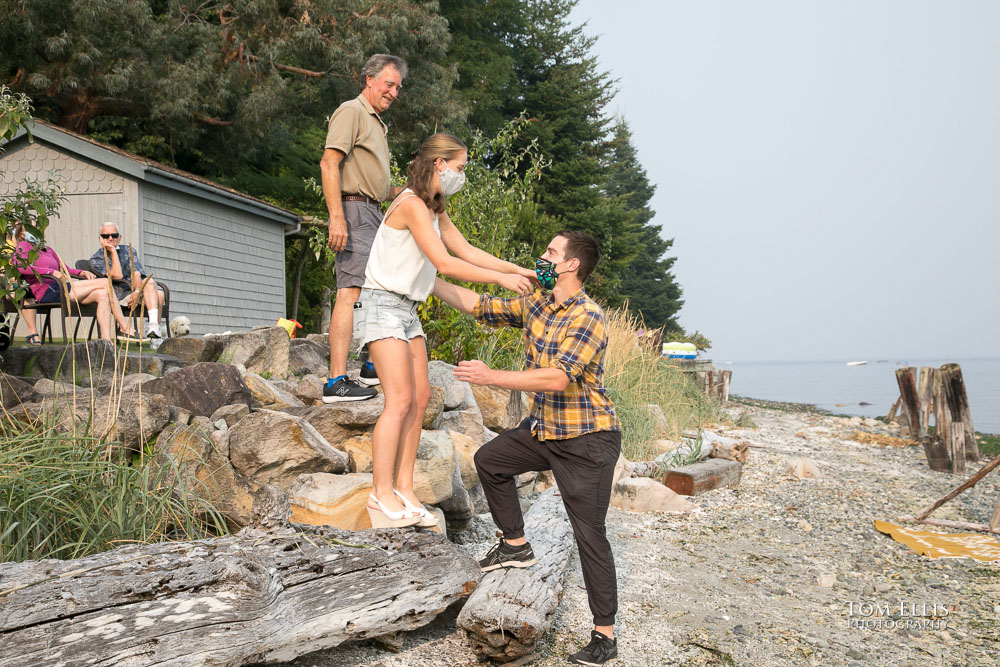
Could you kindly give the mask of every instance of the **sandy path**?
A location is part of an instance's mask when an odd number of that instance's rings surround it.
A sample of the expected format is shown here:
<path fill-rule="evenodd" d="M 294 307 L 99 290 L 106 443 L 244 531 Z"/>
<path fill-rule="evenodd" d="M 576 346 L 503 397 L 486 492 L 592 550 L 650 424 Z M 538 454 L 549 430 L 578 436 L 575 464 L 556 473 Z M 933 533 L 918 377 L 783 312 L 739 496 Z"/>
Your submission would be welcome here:
<path fill-rule="evenodd" d="M 984 564 L 966 559 L 929 561 L 874 530 L 872 519 L 894 520 L 899 514 L 913 512 L 959 483 L 954 476 L 929 471 L 920 448 L 884 449 L 843 439 L 859 427 L 847 419 L 753 407 L 748 410 L 759 428 L 727 431 L 756 443 L 738 489 L 712 492 L 695 498 L 699 511 L 685 515 L 640 515 L 612 509 L 607 523 L 618 563 L 620 662 L 627 665 L 702 664 L 774 665 L 996 665 L 1000 654 L 1000 564 Z M 392 653 L 371 642 L 362 642 L 303 657 L 291 664 L 300 667 L 473 665 L 475 658 L 454 626 L 454 609 L 426 628 L 406 636 L 402 652 Z M 565 656 L 588 639 L 590 617 L 578 563 L 574 557 L 556 624 L 549 634 L 536 665 L 565 664 Z M 861 620 L 861 603 L 888 605 L 894 610 L 951 605 L 944 629 L 868 629 L 849 626 L 852 618 Z M 1000 471 L 934 514 L 938 517 L 987 522 L 1000 489 Z M 824 479 L 797 481 L 784 475 L 786 461 L 799 455 L 812 458 L 824 473 Z M 817 585 L 818 575 L 837 575 L 833 588 Z"/>

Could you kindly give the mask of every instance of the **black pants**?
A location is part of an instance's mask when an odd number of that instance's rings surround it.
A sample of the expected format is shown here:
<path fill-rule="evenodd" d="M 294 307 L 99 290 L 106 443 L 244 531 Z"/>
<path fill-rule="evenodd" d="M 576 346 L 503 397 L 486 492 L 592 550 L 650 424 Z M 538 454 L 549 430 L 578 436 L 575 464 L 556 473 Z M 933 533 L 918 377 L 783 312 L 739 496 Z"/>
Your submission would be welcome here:
<path fill-rule="evenodd" d="M 480 448 L 474 458 L 478 473 L 494 520 L 506 539 L 516 539 L 524 536 L 524 521 L 520 509 L 514 477 L 525 472 L 549 470 L 553 472 L 577 542 L 584 580 L 595 625 L 613 625 L 617 611 L 616 575 L 612 550 L 605 533 L 605 519 L 609 505 L 614 468 L 620 453 L 621 432 L 600 431 L 569 439 L 540 441 L 531 434 L 529 423 L 525 421 L 516 428 L 503 433 Z"/>

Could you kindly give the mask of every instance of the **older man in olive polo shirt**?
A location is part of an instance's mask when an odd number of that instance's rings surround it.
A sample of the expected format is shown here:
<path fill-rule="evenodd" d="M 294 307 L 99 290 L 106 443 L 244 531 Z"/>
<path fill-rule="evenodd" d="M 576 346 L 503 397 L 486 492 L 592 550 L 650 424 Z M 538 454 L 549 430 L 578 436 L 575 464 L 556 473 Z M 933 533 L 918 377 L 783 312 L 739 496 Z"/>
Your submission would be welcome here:
<path fill-rule="evenodd" d="M 353 328 L 353 306 L 359 299 L 369 253 L 382 216 L 379 204 L 394 197 L 400 189 L 391 187 L 387 128 L 379 114 L 387 109 L 397 97 L 407 68 L 403 60 L 392 55 L 376 54 L 369 59 L 361 72 L 364 88 L 357 97 L 342 104 L 331 117 L 321 168 L 323 190 L 329 213 L 329 245 L 336 253 L 335 264 L 337 291 L 329 329 L 330 359 L 330 375 L 324 390 L 323 402 L 327 403 L 364 400 L 378 395 L 375 390 L 351 380 L 346 376 L 346 364 Z M 362 370 L 361 380 L 368 384 L 378 384 L 374 370 L 366 365 Z"/>

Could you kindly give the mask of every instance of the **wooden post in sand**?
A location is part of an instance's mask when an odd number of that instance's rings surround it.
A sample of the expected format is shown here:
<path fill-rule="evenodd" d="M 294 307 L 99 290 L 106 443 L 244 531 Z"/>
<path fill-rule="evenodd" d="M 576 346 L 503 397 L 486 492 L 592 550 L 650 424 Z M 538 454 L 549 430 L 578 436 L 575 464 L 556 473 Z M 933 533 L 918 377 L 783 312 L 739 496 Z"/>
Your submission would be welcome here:
<path fill-rule="evenodd" d="M 954 471 L 958 465 L 964 470 L 964 437 L 963 440 L 963 447 L 959 450 L 959 454 L 962 459 L 961 463 L 956 465 L 955 450 L 953 445 L 952 416 L 946 396 L 946 378 L 943 370 L 935 374 L 933 386 L 934 408 L 936 429 L 935 434 L 942 443 L 950 464 L 949 470 Z"/>
<path fill-rule="evenodd" d="M 900 391 L 900 395 L 903 412 L 902 412 L 904 423 L 909 430 L 910 437 L 917 439 L 923 435 L 920 428 L 919 409 L 916 381 L 916 369 L 912 367 L 904 367 L 896 370 L 896 377 Z"/>
<path fill-rule="evenodd" d="M 732 370 L 724 370 L 719 373 L 720 378 L 718 385 L 718 392 L 717 396 L 720 402 L 723 406 L 727 404 L 729 395 Z"/>
<path fill-rule="evenodd" d="M 953 423 L 959 423 L 963 426 L 964 434 L 964 458 L 969 461 L 978 461 L 980 456 L 971 417 L 966 390 L 960 366 L 956 364 L 947 364 L 942 366 L 939 372 L 944 374 L 945 380 L 946 398 Z"/>
<path fill-rule="evenodd" d="M 933 385 L 934 379 L 937 369 L 930 367 L 921 367 L 919 375 L 919 385 L 918 389 L 919 411 L 920 425 L 923 433 L 926 433 L 929 426 L 930 417 L 933 412 Z"/>

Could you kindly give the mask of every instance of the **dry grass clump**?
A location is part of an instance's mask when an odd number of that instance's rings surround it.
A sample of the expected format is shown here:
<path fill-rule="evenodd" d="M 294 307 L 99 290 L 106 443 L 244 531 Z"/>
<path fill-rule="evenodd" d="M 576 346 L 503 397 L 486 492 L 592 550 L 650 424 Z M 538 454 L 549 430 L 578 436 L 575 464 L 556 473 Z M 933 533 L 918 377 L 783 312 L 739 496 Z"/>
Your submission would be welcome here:
<path fill-rule="evenodd" d="M 651 445 L 652 441 L 659 438 L 679 439 L 682 431 L 697 430 L 703 426 L 719 422 L 722 416 L 719 404 L 701 394 L 695 383 L 676 367 L 661 359 L 659 351 L 643 350 L 638 343 L 640 330 L 645 328 L 638 318 L 623 309 L 607 310 L 609 341 L 604 360 L 605 383 L 623 426 L 623 452 L 628 460 L 646 460 L 655 458 L 656 451 Z M 663 424 L 648 406 L 653 404 L 659 405 L 667 422 Z"/>
<path fill-rule="evenodd" d="M 857 431 L 848 438 L 849 439 L 864 444 L 868 444 L 883 447 L 906 447 L 919 445 L 919 442 L 907 439 L 890 436 L 883 434 L 872 433 L 860 431 Z"/>

